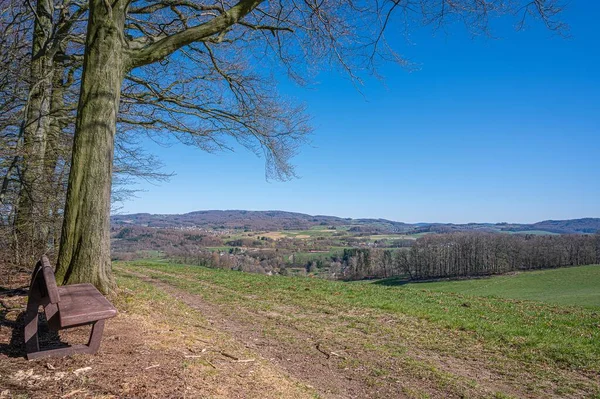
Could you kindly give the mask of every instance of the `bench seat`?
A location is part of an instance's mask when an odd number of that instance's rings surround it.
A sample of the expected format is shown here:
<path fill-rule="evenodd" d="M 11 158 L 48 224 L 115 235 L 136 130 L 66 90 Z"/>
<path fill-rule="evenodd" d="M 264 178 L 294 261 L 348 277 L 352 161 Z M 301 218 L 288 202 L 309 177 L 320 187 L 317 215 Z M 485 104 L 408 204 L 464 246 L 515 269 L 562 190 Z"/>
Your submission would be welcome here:
<path fill-rule="evenodd" d="M 69 356 L 77 353 L 96 354 L 99 348 L 106 319 L 116 316 L 117 311 L 111 303 L 91 284 L 76 284 L 58 287 L 56 283 L 54 273 L 48 258 L 44 255 L 36 265 L 32 274 L 25 317 L 24 337 L 28 360 L 52 356 L 56 357 Z M 41 349 L 39 344 L 38 331 L 38 314 L 40 306 L 44 308 L 47 323 L 49 328 L 56 331 L 69 328 L 87 325 L 91 325 L 90 335 L 87 344 L 73 345 L 51 349 Z"/>
<path fill-rule="evenodd" d="M 60 318 L 60 324 L 63 328 L 75 326 L 106 319 L 116 316 L 117 311 L 111 303 L 91 284 L 73 284 L 75 285 L 61 286 L 57 288 L 60 296 L 60 302 L 58 302 L 58 306 Z"/>

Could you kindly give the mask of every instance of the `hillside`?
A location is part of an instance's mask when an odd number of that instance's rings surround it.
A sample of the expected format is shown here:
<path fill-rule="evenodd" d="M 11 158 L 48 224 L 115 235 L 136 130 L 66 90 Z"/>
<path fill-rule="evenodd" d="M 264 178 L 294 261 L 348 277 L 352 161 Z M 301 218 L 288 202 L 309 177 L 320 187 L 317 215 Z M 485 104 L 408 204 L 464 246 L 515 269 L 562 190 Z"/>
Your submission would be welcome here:
<path fill-rule="evenodd" d="M 113 225 L 132 225 L 163 228 L 187 228 L 191 227 L 225 229 L 243 229 L 259 231 L 304 230 L 316 226 L 345 226 L 366 227 L 370 230 L 390 231 L 401 232 L 413 230 L 421 227 L 413 225 L 381 219 L 355 219 L 321 215 L 311 215 L 299 213 L 282 211 L 257 211 L 235 210 L 208 210 L 204 211 L 197 211 L 184 214 L 151 214 L 145 213 L 125 215 L 116 215 L 111 218 Z"/>
<path fill-rule="evenodd" d="M 392 284 L 386 280 L 348 283 L 315 279 L 260 275 L 162 262 L 140 261 L 115 263 L 116 278 L 121 289 L 114 302 L 120 313 L 108 322 L 99 354 L 28 362 L 24 357 L 22 315 L 27 299 L 20 287 L 25 286 L 30 275 L 13 276 L 9 285 L 0 273 L 0 286 L 10 289 L 0 296 L 2 323 L 0 330 L 0 398 L 150 398 L 191 397 L 232 398 L 320 398 L 327 399 L 360 398 L 525 398 L 574 399 L 599 397 L 600 333 L 598 326 L 598 302 L 589 307 L 545 304 L 557 297 L 588 297 L 578 284 L 540 284 L 530 279 L 503 279 L 503 291 L 515 293 L 513 300 L 487 296 L 494 293 L 480 284 L 477 292 L 461 288 L 451 281 L 432 284 Z M 80 327 L 59 332 L 42 331 L 44 345 L 84 341 L 90 330 Z M 598 285 L 597 266 L 587 266 L 586 284 L 591 287 Z M 529 295 L 531 287 L 540 301 L 522 300 L 522 294 Z M 560 280 L 575 269 L 562 269 Z"/>
<path fill-rule="evenodd" d="M 600 231 L 600 218 L 583 218 L 582 219 L 564 220 L 548 220 L 536 223 L 531 225 L 533 230 L 542 230 L 557 233 L 564 234 L 587 233 L 595 233 Z"/>
<path fill-rule="evenodd" d="M 600 291 L 597 287 L 600 283 L 600 265 L 588 265 L 584 266 L 513 273 L 485 278 L 467 279 L 452 281 L 445 280 L 430 282 L 408 283 L 406 287 L 443 292 L 448 292 L 472 296 L 493 297 L 520 300 L 534 300 L 562 306 L 580 306 L 600 308 Z M 378 281 L 378 284 L 391 286 L 405 283 L 405 281 L 392 279 Z"/>
<path fill-rule="evenodd" d="M 311 215 L 299 213 L 282 211 L 212 210 L 190 212 L 185 214 L 154 214 L 144 213 L 112 216 L 112 226 L 139 226 L 159 228 L 199 228 L 222 229 L 239 229 L 257 231 L 303 230 L 316 226 L 347 226 L 354 231 L 365 232 L 379 232 L 412 234 L 428 232 L 478 231 L 522 233 L 588 234 L 600 231 L 600 218 L 587 218 L 567 220 L 547 220 L 531 224 L 507 223 L 474 223 L 462 224 L 440 223 L 423 223 L 411 224 L 383 219 L 356 219 L 322 215 Z"/>

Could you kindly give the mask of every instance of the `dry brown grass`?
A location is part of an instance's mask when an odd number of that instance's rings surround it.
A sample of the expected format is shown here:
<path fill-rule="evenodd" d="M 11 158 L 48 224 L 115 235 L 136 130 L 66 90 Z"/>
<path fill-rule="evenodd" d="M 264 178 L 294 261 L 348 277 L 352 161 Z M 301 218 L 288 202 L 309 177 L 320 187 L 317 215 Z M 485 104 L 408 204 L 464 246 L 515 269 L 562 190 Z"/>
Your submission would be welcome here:
<path fill-rule="evenodd" d="M 120 312 L 116 318 L 108 321 L 101 349 L 96 356 L 78 355 L 68 358 L 27 361 L 24 357 L 19 316 L 27 302 L 23 294 L 4 298 L 4 303 L 10 303 L 11 312 L 3 312 L 0 327 L 0 397 L 46 398 L 53 397 L 86 398 L 169 398 L 180 397 L 197 398 L 201 397 L 220 398 L 315 398 L 315 391 L 290 377 L 226 333 L 217 330 L 199 313 L 174 298 L 147 284 L 135 279 L 121 278 L 119 282 L 122 289 L 115 303 Z M 69 343 L 82 342 L 89 332 L 84 328 L 61 332 L 60 339 Z M 87 367 L 92 369 L 77 373 L 74 372 Z M 237 361 L 228 356 L 243 360 Z"/>

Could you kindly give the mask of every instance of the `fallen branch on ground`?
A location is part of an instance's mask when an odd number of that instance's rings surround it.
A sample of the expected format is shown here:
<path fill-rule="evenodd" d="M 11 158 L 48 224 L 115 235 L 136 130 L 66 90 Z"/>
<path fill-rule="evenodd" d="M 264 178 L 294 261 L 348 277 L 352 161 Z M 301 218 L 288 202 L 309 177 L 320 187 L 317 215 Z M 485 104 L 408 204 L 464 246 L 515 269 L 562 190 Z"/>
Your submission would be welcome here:
<path fill-rule="evenodd" d="M 316 344 L 316 348 L 319 352 L 323 353 L 326 357 L 328 360 L 331 356 L 332 355 L 328 352 L 327 352 L 320 347 L 321 343 L 319 342 L 317 343 Z"/>

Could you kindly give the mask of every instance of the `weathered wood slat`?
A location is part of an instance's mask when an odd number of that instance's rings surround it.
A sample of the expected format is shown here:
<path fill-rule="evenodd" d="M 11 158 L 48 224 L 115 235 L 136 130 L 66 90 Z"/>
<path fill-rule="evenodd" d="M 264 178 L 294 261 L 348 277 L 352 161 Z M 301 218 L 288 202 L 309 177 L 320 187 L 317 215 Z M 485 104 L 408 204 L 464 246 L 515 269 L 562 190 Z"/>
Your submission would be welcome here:
<path fill-rule="evenodd" d="M 112 305 L 92 284 L 78 284 L 63 286 L 58 289 L 61 299 L 58 304 L 61 326 L 65 327 L 84 324 L 113 317 L 117 314 L 117 311 Z"/>
<path fill-rule="evenodd" d="M 47 257 L 44 255 L 40 261 L 42 264 L 42 269 L 45 286 L 48 296 L 50 303 L 57 304 L 60 300 L 60 295 L 57 286 L 53 270 L 51 266 Z"/>

